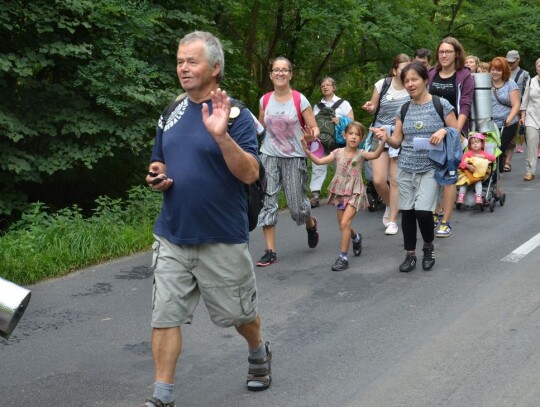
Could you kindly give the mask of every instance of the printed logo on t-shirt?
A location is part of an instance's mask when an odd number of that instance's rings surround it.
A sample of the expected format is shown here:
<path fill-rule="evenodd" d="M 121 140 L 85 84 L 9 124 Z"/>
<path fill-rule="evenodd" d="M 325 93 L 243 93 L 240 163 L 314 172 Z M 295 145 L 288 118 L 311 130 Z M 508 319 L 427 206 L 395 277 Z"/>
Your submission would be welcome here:
<path fill-rule="evenodd" d="M 185 98 L 185 99 L 181 101 L 171 114 L 169 116 L 164 127 L 164 132 L 166 131 L 176 124 L 181 117 L 183 116 L 186 110 L 188 103 L 188 98 Z"/>
<path fill-rule="evenodd" d="M 274 115 L 265 115 L 265 123 L 269 132 L 269 140 L 281 151 L 288 154 L 294 153 L 295 149 L 293 141 L 295 138 L 295 128 L 297 121 L 296 119 L 292 119 L 282 111 Z"/>

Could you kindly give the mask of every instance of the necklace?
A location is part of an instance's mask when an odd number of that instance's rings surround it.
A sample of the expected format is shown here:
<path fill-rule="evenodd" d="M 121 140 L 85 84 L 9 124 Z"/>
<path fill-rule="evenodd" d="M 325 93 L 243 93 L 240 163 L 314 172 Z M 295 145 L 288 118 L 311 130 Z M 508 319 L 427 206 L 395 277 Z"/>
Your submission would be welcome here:
<path fill-rule="evenodd" d="M 492 85 L 495 90 L 499 90 L 503 85 L 504 87 L 504 82 L 501 82 L 500 86 L 497 86 L 494 81 L 492 81 Z"/>

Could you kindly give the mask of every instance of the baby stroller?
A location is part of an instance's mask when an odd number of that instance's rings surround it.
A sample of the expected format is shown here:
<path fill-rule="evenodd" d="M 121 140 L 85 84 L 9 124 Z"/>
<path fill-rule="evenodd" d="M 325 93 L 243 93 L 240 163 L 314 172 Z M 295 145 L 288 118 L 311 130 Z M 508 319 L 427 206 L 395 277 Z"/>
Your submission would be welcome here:
<path fill-rule="evenodd" d="M 490 163 L 482 182 L 482 203 L 478 205 L 475 201 L 474 191 L 468 188 L 463 205 L 456 202 L 456 209 L 479 208 L 482 212 L 489 206 L 490 212 L 494 212 L 497 201 L 502 206 L 505 204 L 506 195 L 501 191 L 500 184 L 501 179 L 499 167 L 496 160 L 492 163 Z M 484 150 L 497 158 L 503 153 L 500 149 L 500 133 L 496 127 L 492 130 L 481 133 L 485 136 L 485 141 Z M 469 138 L 470 136 L 474 133 L 469 133 Z M 465 151 L 468 149 L 465 146 Z"/>

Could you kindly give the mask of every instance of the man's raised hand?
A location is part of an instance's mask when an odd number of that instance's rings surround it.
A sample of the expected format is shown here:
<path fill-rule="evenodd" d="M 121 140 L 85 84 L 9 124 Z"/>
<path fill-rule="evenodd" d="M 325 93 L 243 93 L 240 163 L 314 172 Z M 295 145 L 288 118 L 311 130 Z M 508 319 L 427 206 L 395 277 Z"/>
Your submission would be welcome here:
<path fill-rule="evenodd" d="M 209 133 L 216 139 L 226 136 L 229 117 L 231 109 L 231 101 L 226 92 L 219 88 L 211 92 L 212 105 L 213 107 L 212 114 L 209 114 L 209 108 L 207 104 L 203 102 L 202 109 L 202 120 Z"/>

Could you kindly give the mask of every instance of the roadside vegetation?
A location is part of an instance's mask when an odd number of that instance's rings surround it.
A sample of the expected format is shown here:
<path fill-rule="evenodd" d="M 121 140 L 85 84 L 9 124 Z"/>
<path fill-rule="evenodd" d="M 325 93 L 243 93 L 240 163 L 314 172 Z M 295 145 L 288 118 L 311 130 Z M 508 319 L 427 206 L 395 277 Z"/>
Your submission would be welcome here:
<path fill-rule="evenodd" d="M 320 80 L 327 75 L 338 81 L 337 95 L 352 103 L 356 119 L 368 125 L 373 118 L 360 107 L 371 98 L 374 82 L 387 75 L 392 58 L 399 53 L 413 54 L 416 49 L 426 47 L 433 50 L 441 39 L 449 35 L 458 38 L 468 52 L 486 62 L 515 48 L 522 54 L 522 66 L 532 72 L 538 53 L 537 27 L 540 3 L 527 0 L 430 1 L 410 0 L 399 2 L 373 0 L 330 2 L 268 0 L 239 1 L 101 0 L 96 1 L 4 0 L 0 9 L 0 215 L 0 276 L 24 285 L 150 248 L 152 227 L 162 198 L 140 185 L 149 156 L 159 113 L 181 92 L 175 72 L 177 40 L 194 29 L 210 31 L 223 40 L 227 71 L 221 86 L 256 113 L 261 95 L 270 90 L 269 60 L 280 55 L 288 57 L 295 66 L 293 84 L 312 104 L 321 99 Z M 322 197 L 333 174 L 330 168 Z M 280 197 L 280 208 L 285 208 L 284 196 Z"/>
<path fill-rule="evenodd" d="M 138 186 L 130 190 L 126 199 L 113 199 L 106 197 L 101 197 L 96 200 L 96 207 L 91 217 L 83 217 L 81 209 L 75 206 L 50 214 L 44 204 L 38 202 L 31 205 L 18 222 L 14 223 L 4 235 L 0 237 L 0 276 L 17 284 L 31 284 L 44 279 L 61 276 L 75 270 L 105 261 L 149 249 L 152 242 L 152 226 L 161 205 L 161 194 L 155 193 L 146 187 Z"/>
<path fill-rule="evenodd" d="M 0 276 L 17 284 L 27 285 L 46 279 L 62 276 L 79 269 L 113 259 L 150 249 L 153 240 L 152 228 L 161 206 L 161 195 L 144 186 L 136 186 L 129 191 L 126 199 L 114 199 L 102 196 L 96 200 L 92 216 L 84 217 L 80 207 L 74 206 L 51 213 L 43 203 L 38 202 L 33 204 L 25 211 L 20 220 L 14 223 L 0 238 Z M 327 197 L 325 192 L 334 172 L 332 166 L 329 166 L 329 175 L 324 183 L 322 197 Z M 284 195 L 280 192 L 279 205 L 281 209 L 287 208 Z M 257 228 L 254 233 L 261 233 Z"/>

